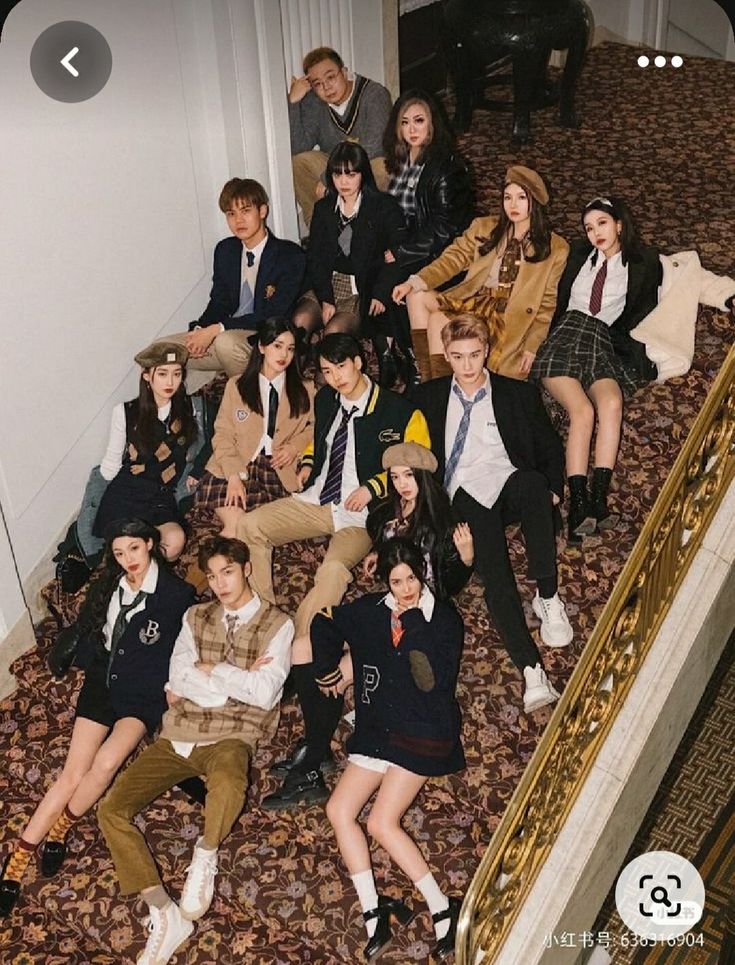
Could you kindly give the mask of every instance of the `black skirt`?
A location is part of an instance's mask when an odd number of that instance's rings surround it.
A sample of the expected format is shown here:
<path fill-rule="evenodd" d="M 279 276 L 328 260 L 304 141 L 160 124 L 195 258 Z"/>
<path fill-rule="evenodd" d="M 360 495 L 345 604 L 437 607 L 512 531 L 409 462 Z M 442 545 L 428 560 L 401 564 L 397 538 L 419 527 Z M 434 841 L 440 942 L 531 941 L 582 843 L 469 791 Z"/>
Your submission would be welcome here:
<path fill-rule="evenodd" d="M 109 483 L 101 499 L 93 528 L 94 535 L 102 538 L 106 538 L 106 528 L 114 521 L 135 517 L 142 519 L 154 527 L 170 522 L 184 526 L 183 518 L 178 509 L 175 497 L 175 487 L 171 485 L 163 485 L 148 479 L 134 476 L 124 467 Z"/>
<path fill-rule="evenodd" d="M 571 377 L 580 382 L 586 392 L 594 382 L 609 377 L 617 382 L 624 396 L 629 396 L 648 382 L 637 370 L 625 365 L 615 352 L 607 324 L 598 319 L 579 310 L 572 310 L 564 313 L 549 335 L 539 348 L 531 369 L 530 378 L 537 379 L 559 377 Z"/>
<path fill-rule="evenodd" d="M 76 716 L 90 720 L 112 729 L 117 720 L 122 719 L 116 712 L 112 702 L 111 693 L 106 681 L 109 654 L 106 650 L 94 656 L 85 672 L 84 682 L 78 696 L 76 707 Z M 128 709 L 123 717 L 132 717 L 141 720 L 150 736 L 159 726 L 164 709 L 162 705 L 148 708 L 141 706 Z"/>

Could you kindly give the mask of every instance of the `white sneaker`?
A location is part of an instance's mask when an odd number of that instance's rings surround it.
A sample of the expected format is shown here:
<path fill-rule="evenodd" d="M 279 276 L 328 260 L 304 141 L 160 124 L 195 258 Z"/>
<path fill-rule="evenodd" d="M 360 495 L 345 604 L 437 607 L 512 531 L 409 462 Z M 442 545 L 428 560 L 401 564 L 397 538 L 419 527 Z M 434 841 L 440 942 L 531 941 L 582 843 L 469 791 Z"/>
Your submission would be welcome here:
<path fill-rule="evenodd" d="M 569 645 L 573 638 L 573 630 L 567 616 L 564 604 L 556 593 L 551 599 L 542 599 L 537 591 L 532 603 L 533 611 L 541 621 L 540 634 L 542 641 L 549 647 L 561 648 Z"/>
<path fill-rule="evenodd" d="M 180 947 L 184 944 L 191 934 L 194 928 L 193 924 L 183 918 L 177 905 L 172 901 L 163 909 L 151 907 L 148 923 L 149 931 L 149 937 L 144 950 L 137 960 L 137 965 L 166 965 Z"/>
<path fill-rule="evenodd" d="M 545 672 L 539 663 L 534 667 L 529 666 L 524 668 L 525 691 L 523 696 L 525 713 L 530 713 L 557 700 L 560 695 L 550 683 Z"/>
<path fill-rule="evenodd" d="M 179 905 L 182 917 L 191 921 L 197 920 L 203 916 L 209 908 L 213 898 L 214 888 L 214 880 L 218 870 L 217 859 L 217 851 L 206 850 L 201 846 L 203 838 L 196 842 L 193 855 Z"/>

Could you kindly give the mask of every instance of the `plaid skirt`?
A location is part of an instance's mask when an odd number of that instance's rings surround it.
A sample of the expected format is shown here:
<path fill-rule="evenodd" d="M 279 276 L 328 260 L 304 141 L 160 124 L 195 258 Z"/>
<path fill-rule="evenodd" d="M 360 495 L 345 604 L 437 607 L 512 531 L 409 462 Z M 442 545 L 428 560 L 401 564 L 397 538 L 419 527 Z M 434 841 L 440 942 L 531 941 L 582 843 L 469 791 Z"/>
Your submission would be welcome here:
<path fill-rule="evenodd" d="M 247 478 L 243 483 L 246 495 L 246 507 L 248 511 L 275 500 L 289 495 L 272 465 L 270 456 L 260 454 L 247 466 Z M 225 507 L 226 494 L 228 481 L 215 476 L 207 471 L 203 476 L 197 490 L 196 504 L 198 508 L 212 510 Z"/>
<path fill-rule="evenodd" d="M 598 319 L 576 309 L 564 313 L 550 334 L 540 346 L 530 372 L 530 378 L 537 379 L 559 377 L 571 377 L 580 382 L 585 391 L 595 382 L 609 377 L 617 382 L 624 396 L 629 396 L 648 382 L 636 370 L 624 365 L 614 349 L 607 324 Z"/>
<path fill-rule="evenodd" d="M 334 303 L 337 312 L 345 312 L 357 314 L 359 310 L 359 296 L 353 293 L 349 275 L 338 272 L 332 272 L 332 284 L 334 296 Z M 310 288 L 301 298 L 315 302 L 321 310 L 321 304 L 314 291 Z"/>

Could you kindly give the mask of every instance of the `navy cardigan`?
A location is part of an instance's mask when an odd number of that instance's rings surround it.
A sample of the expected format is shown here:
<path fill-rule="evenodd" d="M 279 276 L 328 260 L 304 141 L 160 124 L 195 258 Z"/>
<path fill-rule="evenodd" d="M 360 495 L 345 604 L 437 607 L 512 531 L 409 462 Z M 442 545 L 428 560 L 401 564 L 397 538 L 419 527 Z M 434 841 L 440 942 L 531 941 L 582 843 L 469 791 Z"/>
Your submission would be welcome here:
<path fill-rule="evenodd" d="M 455 772 L 466 767 L 461 743 L 461 716 L 455 693 L 464 633 L 463 621 L 451 605 L 435 600 L 431 621 L 427 622 L 421 610 L 414 607 L 399 616 L 404 631 L 398 647 L 392 645 L 389 608 L 384 601 L 386 593 L 367 594 L 355 602 L 321 611 L 314 618 L 310 628 L 315 678 L 328 686 L 342 656 L 345 641 L 349 644 L 353 664 L 356 714 L 355 729 L 346 746 L 348 751 L 388 761 L 419 775 L 438 776 Z M 426 692 L 418 687 L 411 672 L 409 656 L 413 650 L 422 652 L 428 660 L 434 676 L 434 687 Z"/>

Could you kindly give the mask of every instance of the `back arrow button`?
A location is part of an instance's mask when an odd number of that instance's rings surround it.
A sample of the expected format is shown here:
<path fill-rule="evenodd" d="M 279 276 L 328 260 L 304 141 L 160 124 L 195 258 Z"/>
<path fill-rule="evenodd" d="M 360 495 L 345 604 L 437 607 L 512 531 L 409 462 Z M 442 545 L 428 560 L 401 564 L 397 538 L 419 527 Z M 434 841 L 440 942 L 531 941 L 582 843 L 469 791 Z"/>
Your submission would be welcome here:
<path fill-rule="evenodd" d="M 61 64 L 72 76 L 77 77 L 79 76 L 79 71 L 71 65 L 71 61 L 79 51 L 79 47 L 73 47 L 60 61 Z"/>

